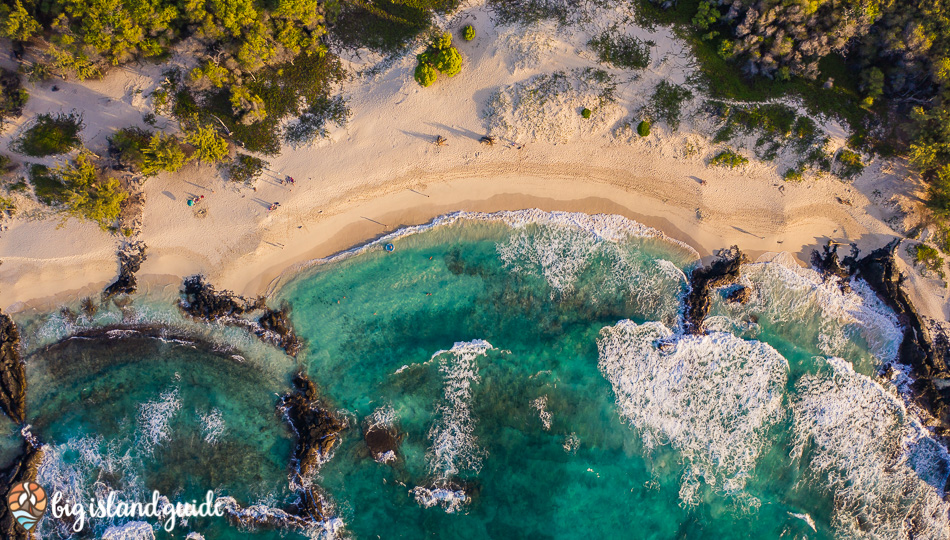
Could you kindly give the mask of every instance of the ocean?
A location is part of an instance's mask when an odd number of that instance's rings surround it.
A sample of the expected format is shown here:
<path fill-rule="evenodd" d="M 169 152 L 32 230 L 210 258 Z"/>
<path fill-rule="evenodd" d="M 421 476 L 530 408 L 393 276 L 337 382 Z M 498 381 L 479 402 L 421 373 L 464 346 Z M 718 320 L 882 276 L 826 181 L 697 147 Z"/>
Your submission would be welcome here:
<path fill-rule="evenodd" d="M 168 295 L 138 295 L 88 316 L 78 311 L 17 314 L 28 377 L 27 431 L 47 445 L 36 481 L 84 502 L 116 490 L 124 501 L 147 500 L 155 489 L 172 501 L 203 499 L 207 490 L 240 506 L 244 515 L 278 516 L 301 495 L 290 474 L 295 435 L 277 407 L 279 396 L 290 391 L 293 374 L 302 370 L 318 388 L 320 400 L 346 425 L 331 453 L 309 479 L 323 501 L 324 519 L 286 527 L 250 527 L 222 517 L 192 519 L 167 534 L 158 523 L 98 519 L 76 534 L 67 520 L 42 519 L 37 538 L 200 538 L 552 538 L 734 539 L 949 538 L 946 494 L 950 458 L 904 403 L 907 372 L 895 363 L 902 333 L 897 318 L 863 282 L 855 280 L 847 291 L 780 253 L 744 265 L 740 284 L 752 291 L 747 303 L 732 303 L 716 289 L 704 336 L 683 334 L 683 302 L 698 255 L 692 248 L 619 216 L 522 211 L 493 214 L 456 213 L 311 264 L 287 280 L 267 299 L 271 306 L 287 304 L 296 334 L 306 343 L 296 359 L 259 340 L 243 327 L 187 320 Z M 0 463 L 12 459 L 20 445 L 20 427 L 0 420 Z M 393 451 L 374 456 L 363 437 L 373 427 L 396 434 Z"/>

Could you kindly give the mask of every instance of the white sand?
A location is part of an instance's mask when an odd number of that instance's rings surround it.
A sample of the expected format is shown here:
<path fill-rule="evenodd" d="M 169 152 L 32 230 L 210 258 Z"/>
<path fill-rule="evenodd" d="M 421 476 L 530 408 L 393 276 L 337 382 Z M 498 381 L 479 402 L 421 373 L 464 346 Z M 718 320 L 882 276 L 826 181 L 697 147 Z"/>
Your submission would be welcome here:
<path fill-rule="evenodd" d="M 894 202 L 914 199 L 899 170 L 885 174 L 876 162 L 852 186 L 830 176 L 786 184 L 779 177 L 789 163 L 752 163 L 736 172 L 704 165 L 719 148 L 710 145 L 711 128 L 702 116 L 688 116 L 701 107 L 701 98 L 688 104 L 678 133 L 658 124 L 648 139 L 615 134 L 620 119 L 634 119 L 659 79 L 683 83 L 690 70 L 685 49 L 662 28 L 656 35 L 634 28 L 636 35 L 654 40 L 653 66 L 638 74 L 610 69 L 619 82 L 617 105 L 598 110 L 590 121 L 577 120 L 584 96 L 546 109 L 542 115 L 518 121 L 507 131 L 527 146 L 519 150 L 506 139 L 492 148 L 477 142 L 489 125 L 482 115 L 491 93 L 543 73 L 600 65 L 585 45 L 590 36 L 625 14 L 621 9 L 592 14 L 591 21 L 568 29 L 494 27 L 484 6 L 473 5 L 442 22 L 452 31 L 472 23 L 478 35 L 473 42 L 455 41 L 465 60 L 462 73 L 423 90 L 412 79 L 415 54 L 409 54 L 370 77 L 357 74 L 374 66 L 371 53 L 349 54 L 352 77 L 344 91 L 354 115 L 348 125 L 309 147 L 285 150 L 269 167 L 298 181 L 292 189 L 265 175 L 255 190 L 229 185 L 209 166 L 190 165 L 179 174 L 148 179 L 143 230 L 136 238 L 148 244 L 149 256 L 139 275 L 145 287 L 176 286 L 184 276 L 202 272 L 216 285 L 247 295 L 269 291 L 278 276 L 297 263 L 337 252 L 386 232 L 456 210 L 489 211 L 526 208 L 617 213 L 634 219 L 689 243 L 704 255 L 732 243 L 753 254 L 785 250 L 807 263 L 812 250 L 832 239 L 871 250 L 898 236 L 885 219 L 900 228 L 917 214 L 905 218 Z M 124 240 L 100 231 L 96 226 L 29 211 L 5 223 L 10 228 L 0 234 L 0 308 L 13 311 L 53 305 L 66 296 L 96 293 L 117 275 L 116 249 Z M 38 112 L 84 110 L 86 145 L 101 155 L 111 130 L 141 123 L 141 115 L 151 109 L 145 97 L 160 81 L 158 66 L 114 70 L 102 82 L 58 82 L 59 92 L 51 92 L 49 82 L 34 90 L 21 126 Z M 922 277 L 907 269 L 924 314 L 944 321 L 950 311 L 942 283 Z M 838 124 L 823 121 L 836 146 L 842 144 L 845 135 Z M 189 196 L 204 194 L 202 217 L 184 203 Z M 0 137 L 4 149 L 17 130 L 8 128 Z M 436 147 L 432 142 L 437 134 L 448 138 L 448 146 Z M 686 157 L 687 140 L 699 153 Z M 271 202 L 281 202 L 277 211 L 266 210 Z M 159 125 L 174 125 L 170 118 L 159 118 Z"/>

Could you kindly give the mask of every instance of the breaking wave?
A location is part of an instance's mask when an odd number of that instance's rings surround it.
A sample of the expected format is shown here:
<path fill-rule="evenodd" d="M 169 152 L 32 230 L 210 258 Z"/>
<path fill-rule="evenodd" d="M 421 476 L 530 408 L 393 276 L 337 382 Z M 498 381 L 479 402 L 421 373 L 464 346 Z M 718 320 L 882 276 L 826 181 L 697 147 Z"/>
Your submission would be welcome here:
<path fill-rule="evenodd" d="M 752 507 L 759 503 L 742 494 L 747 480 L 752 473 L 764 442 L 765 431 L 784 416 L 782 405 L 788 369 L 787 360 L 765 343 L 743 340 L 730 334 L 716 333 L 703 336 L 676 336 L 664 325 L 654 322 L 639 325 L 626 320 L 602 330 L 598 341 L 600 369 L 611 384 L 616 395 L 620 415 L 641 431 L 644 445 L 649 450 L 668 443 L 687 459 L 687 468 L 681 481 L 680 498 L 686 505 L 698 504 L 699 478 L 722 492 L 742 498 Z"/>

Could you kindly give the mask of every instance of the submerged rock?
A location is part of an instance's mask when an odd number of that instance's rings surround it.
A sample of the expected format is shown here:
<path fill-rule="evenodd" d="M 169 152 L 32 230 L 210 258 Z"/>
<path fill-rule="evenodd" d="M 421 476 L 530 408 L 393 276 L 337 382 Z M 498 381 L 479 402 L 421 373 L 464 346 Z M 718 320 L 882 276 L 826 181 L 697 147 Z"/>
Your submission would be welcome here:
<path fill-rule="evenodd" d="M 319 530 L 330 528 L 325 515 L 323 498 L 315 488 L 307 488 L 300 491 L 298 500 L 292 505 L 286 508 L 273 508 L 263 505 L 255 505 L 243 507 L 232 497 L 222 497 L 216 500 L 216 507 L 220 507 L 232 524 L 245 529 L 255 530 L 260 529 L 294 529 L 306 531 Z"/>
<path fill-rule="evenodd" d="M 372 417 L 368 417 L 363 424 L 363 433 L 364 441 L 368 448 L 373 459 L 380 463 L 389 463 L 395 460 L 397 456 L 397 451 L 403 437 L 394 426 L 373 421 Z"/>
<path fill-rule="evenodd" d="M 730 248 L 722 250 L 718 253 L 718 258 L 709 265 L 696 268 L 690 273 L 690 290 L 685 297 L 684 326 L 687 334 L 704 334 L 704 321 L 709 311 L 710 305 L 710 293 L 713 289 L 733 284 L 738 280 L 741 270 L 741 265 L 746 259 L 736 245 Z"/>
<path fill-rule="evenodd" d="M 295 477 L 294 482 L 300 486 L 309 485 L 309 480 L 322 463 L 326 462 L 338 440 L 338 435 L 346 425 L 326 408 L 317 395 L 316 387 L 304 373 L 298 373 L 294 378 L 294 391 L 284 395 L 278 405 L 278 410 L 282 412 L 297 436 L 293 459 Z"/>
<path fill-rule="evenodd" d="M 118 294 L 130 294 L 135 292 L 137 288 L 136 275 L 142 264 L 146 259 L 146 245 L 142 242 L 133 242 L 128 244 L 118 252 L 119 264 L 119 274 L 117 280 L 103 290 L 103 301 L 107 300 Z"/>
<path fill-rule="evenodd" d="M 297 337 L 289 320 L 289 306 L 285 304 L 279 309 L 271 309 L 267 310 L 257 319 L 260 326 L 259 336 L 265 337 L 268 332 L 275 334 L 274 342 L 292 356 L 296 356 L 302 346 L 301 340 Z"/>
<path fill-rule="evenodd" d="M 745 304 L 749 301 L 751 294 L 750 289 L 743 285 L 731 289 L 725 293 L 724 297 L 727 302 L 734 303 Z"/>
<path fill-rule="evenodd" d="M 25 531 L 16 521 L 9 509 L 7 498 L 13 487 L 24 482 L 35 482 L 38 469 L 43 457 L 43 450 L 36 445 L 24 442 L 24 448 L 20 455 L 7 469 L 0 471 L 0 495 L 2 499 L 0 503 L 0 538 L 7 540 L 28 540 L 33 538 L 33 534 Z"/>
<path fill-rule="evenodd" d="M 950 439 L 950 373 L 947 358 L 936 345 L 928 324 L 913 306 L 909 296 L 902 286 L 905 279 L 896 266 L 895 255 L 900 240 L 894 241 L 858 260 L 856 253 L 844 260 L 854 275 L 865 280 L 881 299 L 886 304 L 898 315 L 904 334 L 899 351 L 899 362 L 911 368 L 913 399 L 933 417 L 932 425 L 937 436 L 943 439 L 945 446 Z"/>
<path fill-rule="evenodd" d="M 23 424 L 25 413 L 25 397 L 27 384 L 24 366 L 20 356 L 19 345 L 19 333 L 13 320 L 7 315 L 0 311 L 0 408 L 17 424 Z"/>

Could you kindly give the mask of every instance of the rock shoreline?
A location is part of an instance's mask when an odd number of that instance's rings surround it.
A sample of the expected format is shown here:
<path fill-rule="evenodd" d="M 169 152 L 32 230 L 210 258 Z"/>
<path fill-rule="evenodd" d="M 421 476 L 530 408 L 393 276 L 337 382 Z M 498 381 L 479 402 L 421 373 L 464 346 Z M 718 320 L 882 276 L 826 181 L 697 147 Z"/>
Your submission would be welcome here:
<path fill-rule="evenodd" d="M 19 347 L 20 339 L 19 332 L 12 318 L 0 311 L 0 409 L 17 424 L 23 424 L 25 416 L 25 401 L 27 384 L 24 364 L 21 358 Z"/>
<path fill-rule="evenodd" d="M 741 265 L 748 260 L 736 245 L 718 252 L 718 258 L 706 266 L 697 267 L 690 273 L 689 280 L 690 289 L 684 300 L 684 333 L 695 335 L 705 333 L 705 321 L 711 305 L 711 292 L 716 289 L 736 284 L 741 274 Z M 739 287 L 734 291 L 743 291 L 731 293 L 728 297 L 731 301 L 743 302 L 748 299 L 748 291 L 743 287 Z"/>

